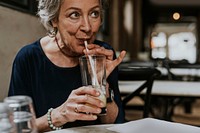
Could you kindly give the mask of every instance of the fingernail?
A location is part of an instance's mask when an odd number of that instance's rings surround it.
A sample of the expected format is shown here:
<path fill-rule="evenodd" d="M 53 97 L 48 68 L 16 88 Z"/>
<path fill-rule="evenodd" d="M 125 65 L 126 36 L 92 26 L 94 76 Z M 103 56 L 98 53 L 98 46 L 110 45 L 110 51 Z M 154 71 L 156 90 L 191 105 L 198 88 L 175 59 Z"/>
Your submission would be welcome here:
<path fill-rule="evenodd" d="M 95 115 L 91 116 L 95 119 L 97 119 L 97 116 Z"/>
<path fill-rule="evenodd" d="M 101 107 L 105 105 L 104 104 L 102 101 L 100 104 Z"/>
<path fill-rule="evenodd" d="M 97 91 L 96 94 L 98 96 L 101 94 Z"/>
<path fill-rule="evenodd" d="M 101 109 L 97 109 L 97 112 L 100 113 L 101 113 Z"/>

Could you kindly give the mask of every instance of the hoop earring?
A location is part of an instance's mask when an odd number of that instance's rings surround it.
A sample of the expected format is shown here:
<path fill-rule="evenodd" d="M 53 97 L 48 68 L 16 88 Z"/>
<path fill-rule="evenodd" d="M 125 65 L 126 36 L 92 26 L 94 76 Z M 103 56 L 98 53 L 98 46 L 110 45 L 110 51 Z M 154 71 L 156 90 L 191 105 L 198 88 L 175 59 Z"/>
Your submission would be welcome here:
<path fill-rule="evenodd" d="M 52 38 L 54 38 L 56 35 L 58 30 L 57 27 L 53 27 L 53 29 L 48 32 L 48 36 Z"/>

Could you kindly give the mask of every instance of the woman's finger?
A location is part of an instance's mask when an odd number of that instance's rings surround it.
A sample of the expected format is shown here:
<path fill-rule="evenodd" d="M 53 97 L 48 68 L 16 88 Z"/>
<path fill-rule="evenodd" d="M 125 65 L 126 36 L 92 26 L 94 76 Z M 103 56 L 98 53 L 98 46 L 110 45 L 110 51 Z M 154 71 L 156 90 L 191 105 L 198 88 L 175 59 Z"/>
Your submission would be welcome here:
<path fill-rule="evenodd" d="M 86 104 L 77 104 L 77 106 L 75 112 L 78 113 L 93 114 L 97 114 L 101 113 L 101 108 L 96 106 L 93 104 L 94 105 Z"/>
<path fill-rule="evenodd" d="M 100 92 L 96 89 L 91 86 L 85 86 L 81 87 L 77 89 L 72 92 L 73 93 L 76 95 L 83 95 L 87 94 L 93 96 L 99 96 L 100 94 Z"/>
<path fill-rule="evenodd" d="M 112 60 L 113 58 L 113 54 L 114 54 L 112 50 L 106 49 L 103 47 L 96 47 L 92 49 L 87 50 L 89 51 L 84 50 L 84 53 L 88 55 L 105 55 L 106 57 L 106 59 Z"/>
<path fill-rule="evenodd" d="M 104 103 L 99 99 L 98 98 L 98 97 L 91 96 L 87 94 L 86 95 L 82 95 L 72 98 L 70 98 L 70 101 L 72 101 L 78 104 L 89 104 L 93 106 L 100 107 L 98 108 L 104 107 Z"/>
<path fill-rule="evenodd" d="M 126 54 L 126 51 L 122 51 L 118 57 L 118 58 L 115 59 L 115 60 L 108 62 L 106 69 L 106 74 L 108 77 L 110 73 L 122 62 Z"/>
<path fill-rule="evenodd" d="M 118 57 L 118 58 L 113 61 L 113 64 L 115 67 L 119 65 L 123 60 L 126 54 L 126 51 L 122 51 Z"/>

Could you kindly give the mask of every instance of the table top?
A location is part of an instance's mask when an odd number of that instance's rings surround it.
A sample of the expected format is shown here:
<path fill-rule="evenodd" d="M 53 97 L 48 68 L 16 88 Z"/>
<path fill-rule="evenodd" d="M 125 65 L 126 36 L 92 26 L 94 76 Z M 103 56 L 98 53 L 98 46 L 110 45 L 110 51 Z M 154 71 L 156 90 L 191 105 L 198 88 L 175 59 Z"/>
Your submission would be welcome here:
<path fill-rule="evenodd" d="M 48 132 L 51 133 L 198 133 L 200 132 L 200 128 L 198 127 L 172 122 L 165 121 L 152 118 L 144 118 L 146 119 L 142 119 L 136 120 L 121 124 L 113 124 L 97 125 L 87 126 L 72 128 L 65 129 L 54 131 Z"/>
<path fill-rule="evenodd" d="M 107 129 L 107 128 L 111 127 L 115 124 L 103 124 L 101 125 L 95 125 L 87 126 L 77 127 L 64 129 L 55 131 L 48 132 L 51 133 L 116 133 Z M 116 123 L 115 125 L 117 125 Z"/>
<path fill-rule="evenodd" d="M 155 80 L 153 84 L 152 91 L 152 95 L 167 96 L 174 96 L 191 97 L 200 97 L 200 82 L 191 82 L 179 81 Z M 130 93 L 137 89 L 140 85 L 144 83 L 146 81 L 119 81 L 119 88 L 121 93 Z M 144 91 L 141 93 L 145 93 L 145 89 Z"/>
<path fill-rule="evenodd" d="M 195 76 L 200 77 L 200 68 L 196 69 L 198 68 L 170 68 L 170 72 L 177 76 Z M 156 67 L 162 74 L 163 75 L 168 75 L 168 70 L 166 68 L 162 67 Z"/>

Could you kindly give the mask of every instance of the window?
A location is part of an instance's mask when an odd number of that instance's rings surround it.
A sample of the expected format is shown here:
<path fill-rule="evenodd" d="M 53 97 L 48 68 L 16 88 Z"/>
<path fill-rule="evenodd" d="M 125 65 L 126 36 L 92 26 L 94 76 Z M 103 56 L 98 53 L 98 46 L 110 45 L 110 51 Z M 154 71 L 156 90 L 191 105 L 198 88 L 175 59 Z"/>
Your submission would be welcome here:
<path fill-rule="evenodd" d="M 189 62 L 190 63 L 195 63 L 197 59 L 197 48 L 196 29 L 196 24 L 194 23 L 160 23 L 156 24 L 151 33 L 151 57 L 154 59 L 158 59 L 156 58 L 163 59 L 167 58 L 170 60 L 174 61 L 174 60 L 178 61 L 185 60 Z"/>

